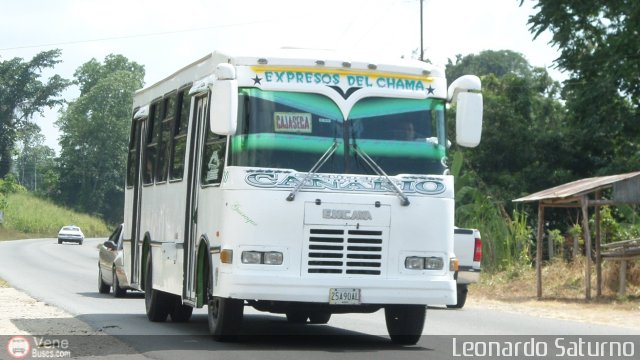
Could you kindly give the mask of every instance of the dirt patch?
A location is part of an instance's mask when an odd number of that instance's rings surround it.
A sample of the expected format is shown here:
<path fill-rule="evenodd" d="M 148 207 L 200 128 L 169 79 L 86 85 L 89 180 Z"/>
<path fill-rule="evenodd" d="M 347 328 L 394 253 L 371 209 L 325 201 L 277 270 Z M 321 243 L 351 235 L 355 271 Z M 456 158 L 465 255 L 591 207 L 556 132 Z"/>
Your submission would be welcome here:
<path fill-rule="evenodd" d="M 584 279 L 585 261 L 584 257 L 580 257 L 570 262 L 561 259 L 557 259 L 543 267 L 542 272 L 543 297 L 539 300 L 536 295 L 536 278 L 535 269 L 529 266 L 516 267 L 497 273 L 482 273 L 480 283 L 471 285 L 469 291 L 469 303 L 473 306 L 489 307 L 517 313 L 524 312 L 535 316 L 578 321 L 636 329 L 640 329 L 640 286 L 637 280 L 640 267 L 631 263 L 627 270 L 627 290 L 625 296 L 620 296 L 617 289 L 619 266 L 615 263 L 606 261 L 603 270 L 603 293 L 601 297 L 596 296 L 596 277 L 594 267 L 591 276 L 592 300 L 585 300 L 585 283 Z"/>
<path fill-rule="evenodd" d="M 62 358 L 85 359 L 95 359 L 97 355 L 104 356 L 110 359 L 119 359 L 138 360 L 147 358 L 139 354 L 135 349 L 113 337 L 92 329 L 89 325 L 75 318 L 71 315 L 57 308 L 36 300 L 24 293 L 10 287 L 1 287 L 0 292 L 0 303 L 2 307 L 0 314 L 0 358 L 4 358 L 11 338 L 20 334 L 30 345 L 31 354 L 48 354 L 53 351 Z M 55 337 L 58 344 L 51 346 L 38 344 L 39 339 L 42 335 L 49 339 Z"/>
<path fill-rule="evenodd" d="M 99 334 L 91 329 L 88 325 L 74 318 L 69 314 L 57 308 L 36 300 L 24 293 L 10 287 L 0 288 L 0 300 L 3 310 L 0 314 L 0 334 L 9 335 L 47 334 L 54 335 L 94 335 Z"/>
<path fill-rule="evenodd" d="M 524 299 L 508 301 L 502 301 L 485 297 L 474 293 L 473 289 L 469 289 L 469 297 L 465 306 L 471 307 L 495 309 L 512 313 L 525 313 L 529 315 L 544 318 L 548 318 L 583 322 L 587 323 L 614 326 L 637 330 L 640 330 L 640 304 L 635 304 L 635 308 L 628 307 L 620 308 L 615 308 L 607 304 L 597 303 L 589 303 L 582 301 L 575 301 L 552 299 Z"/>

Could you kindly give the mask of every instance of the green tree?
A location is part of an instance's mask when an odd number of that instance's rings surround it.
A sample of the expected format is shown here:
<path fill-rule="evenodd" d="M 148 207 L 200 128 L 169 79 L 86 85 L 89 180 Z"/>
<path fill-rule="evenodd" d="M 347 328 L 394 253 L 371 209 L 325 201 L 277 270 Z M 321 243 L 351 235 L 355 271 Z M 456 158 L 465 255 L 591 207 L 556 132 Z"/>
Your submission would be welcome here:
<path fill-rule="evenodd" d="M 638 32 L 640 28 L 640 2 L 627 0 L 537 0 L 535 7 L 538 12 L 529 18 L 530 28 L 535 37 L 546 31 L 550 31 L 553 35 L 551 43 L 559 48 L 561 53 L 557 61 L 559 67 L 569 72 L 571 76 L 570 83 L 583 83 L 595 90 L 603 84 L 598 80 L 607 80 L 636 106 L 640 105 L 640 68 L 638 64 L 638 54 L 640 54 L 640 41 L 638 41 Z"/>
<path fill-rule="evenodd" d="M 640 145 L 637 140 L 640 135 L 640 124 L 637 120 L 640 115 L 640 68 L 637 63 L 640 50 L 638 34 L 640 27 L 640 2 L 624 0 L 589 0 L 581 1 L 559 0 L 537 0 L 537 13 L 529 18 L 530 28 L 535 37 L 548 30 L 553 34 L 552 42 L 561 52 L 556 62 L 559 68 L 566 71 L 570 78 L 564 82 L 563 96 L 566 100 L 567 122 L 573 130 L 565 140 L 576 150 L 569 154 L 570 171 L 578 177 L 584 177 L 630 171 L 640 169 Z"/>
<path fill-rule="evenodd" d="M 102 64 L 94 59 L 79 67 L 74 75 L 81 90 L 80 97 L 63 110 L 57 124 L 61 131 L 59 167 L 60 199 L 66 204 L 83 211 L 101 215 L 106 219 L 113 222 L 122 221 L 124 175 L 130 122 L 133 92 L 143 85 L 144 68 L 121 55 L 108 55 Z"/>
<path fill-rule="evenodd" d="M 44 108 L 50 108 L 62 104 L 63 100 L 59 97 L 62 92 L 70 83 L 58 75 L 54 75 L 45 82 L 41 80 L 41 72 L 46 69 L 52 68 L 59 62 L 60 50 L 50 50 L 38 54 L 27 62 L 20 58 L 16 58 L 6 61 L 0 61 L 0 178 L 8 174 L 12 167 L 12 158 L 18 130 L 27 123 L 32 116 L 37 113 L 41 114 Z"/>
<path fill-rule="evenodd" d="M 43 144 L 45 139 L 39 126 L 33 123 L 28 123 L 18 131 L 17 142 L 17 157 L 15 163 L 15 168 L 20 184 L 31 191 L 46 195 L 52 188 L 52 184 L 48 184 L 49 180 L 49 173 L 54 171 L 55 167 L 55 153 L 53 149 Z"/>
<path fill-rule="evenodd" d="M 454 149 L 454 151 L 463 151 L 465 155 L 466 165 L 474 169 L 497 204 L 506 208 L 504 214 L 510 213 L 511 200 L 525 194 L 558 184 L 569 178 L 564 161 L 564 155 L 567 151 L 563 138 L 568 130 L 564 121 L 565 112 L 562 103 L 558 100 L 559 84 L 551 79 L 545 69 L 532 67 L 521 54 L 506 50 L 502 51 L 484 51 L 479 54 L 456 58 L 456 63 L 448 62 L 447 73 L 451 78 L 466 73 L 476 74 L 482 78 L 484 106 L 482 143 L 478 147 L 470 150 Z"/>

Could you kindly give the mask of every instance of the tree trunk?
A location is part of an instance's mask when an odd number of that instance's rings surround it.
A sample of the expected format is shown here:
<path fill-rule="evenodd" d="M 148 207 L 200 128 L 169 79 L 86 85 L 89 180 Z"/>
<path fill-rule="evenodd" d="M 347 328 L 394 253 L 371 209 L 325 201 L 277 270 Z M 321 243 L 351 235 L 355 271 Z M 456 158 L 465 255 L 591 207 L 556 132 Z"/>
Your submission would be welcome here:
<path fill-rule="evenodd" d="M 0 178 L 4 178 L 11 170 L 12 166 L 12 155 L 15 138 L 16 135 L 15 124 L 12 120 L 11 115 L 12 112 L 3 112 L 0 113 Z"/>
<path fill-rule="evenodd" d="M 0 178 L 4 178 L 10 171 L 12 166 L 12 154 L 13 144 L 3 133 L 0 137 Z"/>

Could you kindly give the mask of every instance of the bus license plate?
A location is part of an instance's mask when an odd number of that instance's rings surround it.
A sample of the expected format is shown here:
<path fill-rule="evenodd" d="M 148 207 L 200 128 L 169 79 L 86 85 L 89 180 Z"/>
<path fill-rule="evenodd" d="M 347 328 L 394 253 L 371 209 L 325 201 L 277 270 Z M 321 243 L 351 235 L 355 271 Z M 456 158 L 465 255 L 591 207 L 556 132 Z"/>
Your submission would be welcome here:
<path fill-rule="evenodd" d="M 331 288 L 329 296 L 329 304 L 342 305 L 357 305 L 361 303 L 360 292 L 361 289 L 349 288 Z"/>

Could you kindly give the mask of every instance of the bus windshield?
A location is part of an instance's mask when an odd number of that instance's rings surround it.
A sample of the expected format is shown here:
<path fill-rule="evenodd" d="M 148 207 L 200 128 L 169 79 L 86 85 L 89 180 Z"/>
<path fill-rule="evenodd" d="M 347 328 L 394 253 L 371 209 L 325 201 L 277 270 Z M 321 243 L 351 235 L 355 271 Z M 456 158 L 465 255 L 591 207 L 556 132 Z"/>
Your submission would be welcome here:
<path fill-rule="evenodd" d="M 374 97 L 362 99 L 354 105 L 349 114 L 349 118 L 345 120 L 337 105 L 325 95 L 309 93 L 265 91 L 252 88 L 240 89 L 238 135 L 232 136 L 230 165 L 240 166 L 291 169 L 301 172 L 309 171 L 322 155 L 337 142 L 337 148 L 319 171 L 326 173 L 375 174 L 375 170 L 364 162 L 360 154 L 364 153 L 389 175 L 408 174 L 441 174 L 447 169 L 442 160 L 446 154 L 444 114 L 444 101 L 433 99 L 407 99 Z"/>

